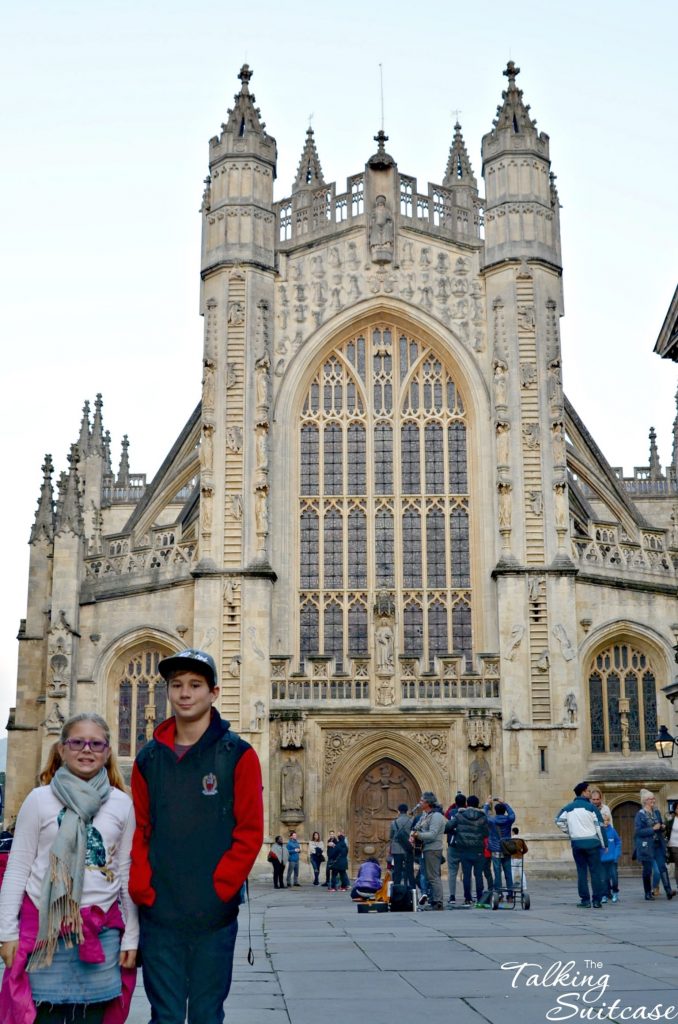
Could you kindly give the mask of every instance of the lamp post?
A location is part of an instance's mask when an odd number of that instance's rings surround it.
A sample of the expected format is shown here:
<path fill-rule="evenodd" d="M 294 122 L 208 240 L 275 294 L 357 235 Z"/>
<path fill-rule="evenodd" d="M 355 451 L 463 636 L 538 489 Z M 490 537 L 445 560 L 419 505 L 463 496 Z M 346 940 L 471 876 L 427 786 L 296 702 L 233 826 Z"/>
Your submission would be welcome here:
<path fill-rule="evenodd" d="M 669 733 L 666 725 L 661 725 L 655 743 L 655 748 L 660 759 L 668 758 L 672 758 L 676 741 Z"/>

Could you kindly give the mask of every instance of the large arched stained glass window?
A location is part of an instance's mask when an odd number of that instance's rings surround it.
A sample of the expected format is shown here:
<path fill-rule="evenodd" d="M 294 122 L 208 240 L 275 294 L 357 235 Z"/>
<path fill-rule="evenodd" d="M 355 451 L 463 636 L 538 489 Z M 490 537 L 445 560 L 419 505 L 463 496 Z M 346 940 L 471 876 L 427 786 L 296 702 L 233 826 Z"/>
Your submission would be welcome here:
<path fill-rule="evenodd" d="M 334 656 L 338 670 L 346 667 L 346 658 L 368 654 L 376 595 L 386 596 L 394 608 L 399 653 L 422 658 L 428 667 L 436 656 L 462 653 L 471 667 L 472 637 L 469 505 L 465 408 L 454 381 L 438 354 L 421 341 L 383 322 L 348 340 L 324 359 L 309 385 L 302 407 L 299 435 L 299 651 L 302 658 L 315 653 Z"/>
<path fill-rule="evenodd" d="M 623 730 L 627 730 L 629 747 L 632 751 L 653 750 L 657 732 L 657 710 L 656 677 L 650 656 L 626 643 L 617 643 L 595 655 L 589 670 L 589 704 L 592 753 L 622 751 Z"/>

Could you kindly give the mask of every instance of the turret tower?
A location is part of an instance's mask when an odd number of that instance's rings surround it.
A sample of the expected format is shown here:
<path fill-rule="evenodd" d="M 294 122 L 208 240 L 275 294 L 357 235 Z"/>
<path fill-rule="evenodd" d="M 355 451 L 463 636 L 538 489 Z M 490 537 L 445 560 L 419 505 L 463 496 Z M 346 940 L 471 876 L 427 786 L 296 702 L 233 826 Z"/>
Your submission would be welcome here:
<path fill-rule="evenodd" d="M 251 69 L 245 63 L 239 74 L 241 87 L 219 136 L 210 140 L 209 173 L 203 198 L 202 287 L 201 313 L 205 318 L 200 466 L 200 556 L 195 596 L 194 635 L 196 644 L 210 648 L 220 667 L 222 712 L 239 728 L 242 706 L 249 706 L 250 695 L 240 686 L 240 673 L 257 692 L 266 687 L 266 662 L 240 646 L 241 622 L 249 599 L 253 609 L 262 609 L 270 601 L 271 571 L 269 565 L 269 418 L 275 236 L 276 221 L 272 206 L 277 154 L 275 139 L 268 135 L 250 89 Z M 323 176 L 310 132 L 300 168 L 300 195 Z M 256 633 L 256 650 L 268 650 L 268 618 L 253 610 L 247 618 Z"/>
<path fill-rule="evenodd" d="M 562 303 L 558 201 L 550 166 L 548 135 L 538 131 L 515 81 L 520 69 L 510 60 L 504 73 L 509 80 L 492 129 L 482 140 L 483 174 L 486 186 L 484 276 L 486 281 L 493 382 L 493 407 L 497 445 L 496 480 L 500 550 L 496 568 L 504 692 L 512 694 L 511 713 L 528 727 L 521 735 L 521 759 L 538 769 L 538 757 L 545 758 L 567 693 L 580 694 L 574 666 L 577 625 L 575 616 L 574 567 L 570 558 L 570 532 L 559 327 Z"/>

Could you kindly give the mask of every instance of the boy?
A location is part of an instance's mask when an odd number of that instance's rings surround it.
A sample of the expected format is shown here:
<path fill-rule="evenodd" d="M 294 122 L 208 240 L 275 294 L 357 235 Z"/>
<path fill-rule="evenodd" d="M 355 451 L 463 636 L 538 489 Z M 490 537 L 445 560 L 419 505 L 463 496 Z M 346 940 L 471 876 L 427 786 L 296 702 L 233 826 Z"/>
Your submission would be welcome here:
<path fill-rule="evenodd" d="M 229 729 L 229 723 L 221 719 L 213 706 L 219 692 L 214 658 L 202 651 L 189 649 L 162 660 L 157 668 L 167 683 L 168 700 L 174 715 L 156 727 L 153 739 L 138 753 L 131 776 L 136 819 L 129 887 L 133 899 L 139 904 L 144 984 L 155 1024 L 183 1023 L 188 1008 L 188 1024 L 223 1024 L 223 1004 L 230 988 L 240 892 L 263 842 L 262 782 L 259 761 L 253 749 Z"/>
<path fill-rule="evenodd" d="M 607 834 L 608 844 L 607 848 L 601 851 L 601 864 L 603 869 L 606 895 L 602 897 L 602 902 L 607 902 L 609 898 L 612 903 L 617 903 L 619 899 L 618 870 L 618 863 L 622 850 L 621 838 L 613 826 L 610 815 L 603 813 L 604 825 L 604 830 Z"/>

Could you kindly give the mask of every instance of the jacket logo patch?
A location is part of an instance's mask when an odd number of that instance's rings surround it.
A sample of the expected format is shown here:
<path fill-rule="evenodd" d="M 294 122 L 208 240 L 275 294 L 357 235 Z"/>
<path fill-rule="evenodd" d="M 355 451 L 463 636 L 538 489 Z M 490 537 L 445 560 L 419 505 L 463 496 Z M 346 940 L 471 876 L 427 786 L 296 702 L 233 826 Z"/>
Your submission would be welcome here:
<path fill-rule="evenodd" d="M 218 795 L 217 782 L 217 776 L 213 773 L 209 773 L 203 777 L 202 782 L 203 787 L 202 790 L 202 794 L 206 796 Z"/>

